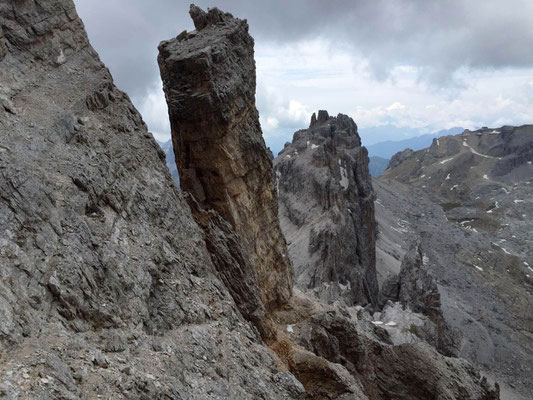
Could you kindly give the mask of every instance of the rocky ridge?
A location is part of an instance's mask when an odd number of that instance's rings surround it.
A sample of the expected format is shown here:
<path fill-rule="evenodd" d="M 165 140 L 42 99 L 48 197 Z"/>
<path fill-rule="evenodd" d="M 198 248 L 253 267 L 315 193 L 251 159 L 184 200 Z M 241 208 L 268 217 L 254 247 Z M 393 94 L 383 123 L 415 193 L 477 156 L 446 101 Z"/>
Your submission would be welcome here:
<path fill-rule="evenodd" d="M 423 330 L 416 329 L 414 333 L 425 341 L 431 344 L 441 353 L 448 356 L 458 356 L 460 336 L 450 328 L 443 315 L 441 304 L 440 293 L 434 279 L 424 266 L 424 259 L 420 242 L 415 242 L 404 256 L 398 274 L 389 276 L 382 286 L 380 293 L 380 302 L 382 306 L 388 305 L 388 302 L 398 302 L 403 306 L 416 313 L 422 314 L 428 317 L 432 324 L 424 324 Z"/>
<path fill-rule="evenodd" d="M 327 301 L 344 300 L 347 305 L 377 303 L 378 289 L 375 271 L 375 233 L 373 193 L 368 167 L 368 158 L 366 150 L 361 144 L 356 125 L 352 119 L 342 114 L 331 118 L 326 111 L 319 111 L 318 118 L 313 114 L 309 128 L 295 132 L 292 143 L 287 144 L 274 161 L 274 167 L 279 195 L 279 216 L 282 229 L 289 243 L 289 251 L 295 270 L 296 283 L 302 288 L 313 289 L 319 297 Z"/>
<path fill-rule="evenodd" d="M 318 118 L 314 115 L 309 129 L 295 132 L 293 143 L 288 143 L 274 162 L 279 194 L 280 222 L 289 243 L 289 250 L 295 269 L 297 292 L 287 306 L 275 313 L 275 319 L 281 326 L 286 325 L 286 334 L 279 333 L 277 342 L 271 345 L 289 367 L 290 371 L 301 381 L 312 398 L 320 398 L 327 392 L 332 399 L 363 395 L 370 399 L 393 398 L 427 398 L 431 394 L 441 398 L 498 398 L 497 391 L 492 391 L 485 380 L 478 377 L 477 384 L 471 386 L 473 367 L 461 360 L 445 358 L 435 350 L 434 345 L 444 354 L 453 354 L 455 342 L 449 343 L 448 328 L 440 310 L 439 293 L 434 282 L 422 266 L 420 250 L 414 251 L 412 257 L 405 257 L 402 279 L 396 281 L 396 293 L 391 296 L 382 311 L 373 313 L 371 304 L 366 297 L 360 303 L 369 305 L 365 310 L 361 306 L 347 307 L 341 304 L 354 304 L 354 300 L 345 291 L 352 286 L 335 283 L 310 290 L 309 263 L 318 260 L 312 270 L 319 276 L 335 275 L 335 261 L 341 259 L 346 270 L 366 268 L 375 277 L 376 271 L 373 264 L 358 264 L 357 258 L 343 259 L 344 254 L 349 254 L 360 235 L 367 239 L 375 231 L 359 221 L 365 217 L 365 205 L 374 200 L 368 169 L 368 159 L 358 137 L 355 123 L 344 114 L 332 119 L 322 110 Z M 313 229 L 330 229 L 336 222 L 339 232 L 343 231 L 344 245 L 327 249 L 330 242 L 324 238 L 317 242 L 327 250 L 313 256 L 309 233 Z M 317 356 L 344 367 L 351 379 L 334 370 L 327 373 Z M 422 376 L 410 369 L 419 362 L 436 371 L 436 377 Z M 351 227 L 358 230 L 357 235 L 351 230 L 343 230 L 342 224 L 347 218 Z M 449 376 L 448 367 L 459 372 L 456 376 Z M 319 376 L 323 383 L 322 387 L 313 384 Z M 326 301 L 317 307 L 316 297 Z M 343 162 L 347 164 L 348 173 L 342 172 Z M 375 249 L 366 248 L 367 252 L 375 254 Z M 419 288 L 419 279 L 425 282 Z M 336 284 L 336 290 L 329 289 Z M 345 194 L 350 187 L 353 191 Z"/>

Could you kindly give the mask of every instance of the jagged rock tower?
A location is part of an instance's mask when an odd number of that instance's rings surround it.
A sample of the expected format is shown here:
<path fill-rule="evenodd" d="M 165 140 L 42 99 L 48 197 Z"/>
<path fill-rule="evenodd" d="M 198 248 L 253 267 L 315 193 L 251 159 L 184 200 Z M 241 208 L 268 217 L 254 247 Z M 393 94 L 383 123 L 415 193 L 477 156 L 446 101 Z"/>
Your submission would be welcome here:
<path fill-rule="evenodd" d="M 197 30 L 182 33 L 175 39 L 162 42 L 159 47 L 160 52 L 158 60 L 169 110 L 173 144 L 183 190 L 192 194 L 202 209 L 215 211 L 232 226 L 242 243 L 245 256 L 249 258 L 256 275 L 262 300 L 268 310 L 284 304 L 291 295 L 292 271 L 285 242 L 282 235 L 277 215 L 277 198 L 272 175 L 272 162 L 264 142 L 255 105 L 255 81 L 254 42 L 248 31 L 248 23 L 215 8 L 205 12 L 193 5 L 189 11 Z"/>
<path fill-rule="evenodd" d="M 274 162 L 278 189 L 280 198 L 279 213 L 282 228 L 289 243 L 290 256 L 295 268 L 295 278 L 298 285 L 315 290 L 323 300 L 332 301 L 342 297 L 348 305 L 355 304 L 377 303 L 378 289 L 375 265 L 375 241 L 376 231 L 374 213 L 374 194 L 368 167 L 368 157 L 366 149 L 362 146 L 355 122 L 348 116 L 341 114 L 332 118 L 323 110 L 318 112 L 318 118 L 313 114 L 309 128 L 295 132 L 292 143 L 286 145 Z"/>

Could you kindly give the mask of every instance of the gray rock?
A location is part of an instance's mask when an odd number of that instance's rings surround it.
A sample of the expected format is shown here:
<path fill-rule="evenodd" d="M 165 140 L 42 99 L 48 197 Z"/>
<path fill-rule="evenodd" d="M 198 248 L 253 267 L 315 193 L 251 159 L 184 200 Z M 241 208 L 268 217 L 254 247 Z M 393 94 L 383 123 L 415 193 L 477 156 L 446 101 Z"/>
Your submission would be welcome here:
<path fill-rule="evenodd" d="M 267 310 L 283 305 L 292 294 L 292 270 L 285 241 L 281 232 L 277 215 L 277 201 L 272 174 L 272 161 L 263 139 L 255 102 L 256 81 L 253 38 L 249 35 L 247 22 L 214 8 L 206 12 L 193 5 L 190 10 L 197 32 L 184 38 L 165 41 L 160 44 L 158 61 L 169 110 L 171 130 L 182 189 L 192 194 L 202 210 L 214 210 L 233 227 L 243 248 L 243 256 L 248 257 L 258 284 L 257 289 Z"/>
<path fill-rule="evenodd" d="M 424 266 L 422 250 L 420 243 L 414 243 L 409 250 L 402 261 L 400 272 L 398 278 L 398 296 L 396 300 L 413 311 L 428 316 L 431 321 L 435 324 L 436 333 L 432 338 L 425 335 L 427 341 L 435 346 L 438 351 L 447 356 L 456 356 L 459 354 L 461 338 L 458 332 L 451 329 L 444 317 L 441 307 L 441 303 L 440 294 L 436 283 L 434 279 Z"/>
<path fill-rule="evenodd" d="M 17 113 L 8 112 L 0 105 L 0 260 L 0 394 L 9 399 L 28 398 L 53 399 L 134 398 L 141 399 L 168 398 L 301 398 L 301 392 L 292 379 L 279 379 L 273 357 L 261 342 L 256 330 L 244 319 L 214 265 L 202 231 L 166 168 L 163 154 L 127 96 L 115 87 L 109 73 L 89 43 L 71 0 L 49 0 L 34 2 L 4 2 L 0 3 L 1 52 L 8 41 L 7 53 L 0 58 L 0 95 L 9 99 Z"/>
<path fill-rule="evenodd" d="M 266 313 L 260 297 L 260 291 L 250 258 L 240 241 L 232 226 L 213 210 L 203 211 L 192 195 L 185 194 L 197 223 L 203 230 L 205 234 L 206 245 L 215 267 L 238 307 L 244 317 L 254 323 L 263 338 L 267 339 L 271 335 L 265 321 Z"/>
<path fill-rule="evenodd" d="M 309 129 L 297 131 L 294 135 L 292 143 L 280 152 L 274 163 L 279 195 L 279 213 L 282 229 L 289 243 L 289 253 L 294 266 L 296 281 L 299 287 L 313 289 L 321 299 L 331 302 L 342 300 L 349 305 L 357 303 L 365 304 L 369 303 L 376 304 L 378 300 L 378 291 L 375 267 L 375 241 L 376 229 L 374 217 L 374 194 L 368 169 L 368 158 L 366 149 L 362 147 L 355 122 L 347 116 L 340 114 L 336 117 L 330 117 L 326 111 L 320 110 L 317 118 L 313 115 Z"/>
<path fill-rule="evenodd" d="M 499 399 L 499 389 L 489 384 L 485 377 L 481 377 L 472 366 L 463 360 L 444 357 L 426 343 L 404 344 L 397 346 L 392 346 L 381 341 L 378 334 L 365 331 L 364 322 L 355 321 L 338 311 L 330 311 L 316 314 L 310 318 L 297 323 L 297 341 L 308 350 L 329 361 L 343 366 L 354 378 L 365 396 L 370 399 L 394 398 L 403 399 L 425 399 L 429 398 L 444 399 Z M 297 377 L 299 372 L 292 371 Z"/>
<path fill-rule="evenodd" d="M 373 183 L 377 194 L 376 213 L 380 228 L 378 243 L 378 272 L 382 277 L 399 272 L 401 259 L 411 243 L 420 239 L 426 258 L 425 267 L 439 286 L 441 309 L 448 325 L 462 336 L 460 355 L 490 373 L 503 385 L 514 385 L 506 389 L 516 398 L 529 398 L 533 387 L 530 365 L 533 359 L 529 347 L 530 338 L 527 333 L 533 329 L 533 321 L 530 315 L 533 275 L 528 267 L 533 266 L 533 248 L 529 239 L 533 217 L 533 204 L 529 200 L 532 194 L 533 167 L 524 156 L 532 147 L 531 125 L 519 127 L 505 127 L 471 132 L 467 131 L 460 135 L 441 137 L 428 148 L 415 152 L 400 165 L 388 171 Z M 495 173 L 495 167 L 504 165 L 503 175 Z"/>

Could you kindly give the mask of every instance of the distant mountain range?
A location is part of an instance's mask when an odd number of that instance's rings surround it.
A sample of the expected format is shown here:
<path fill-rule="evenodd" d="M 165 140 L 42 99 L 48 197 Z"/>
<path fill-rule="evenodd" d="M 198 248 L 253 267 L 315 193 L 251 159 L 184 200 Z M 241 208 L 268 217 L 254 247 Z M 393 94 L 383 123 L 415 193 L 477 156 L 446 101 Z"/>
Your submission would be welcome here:
<path fill-rule="evenodd" d="M 455 127 L 445 130 L 441 130 L 437 132 L 413 137 L 407 139 L 396 141 L 389 140 L 373 144 L 366 146 L 368 151 L 370 160 L 369 168 L 372 176 L 377 177 L 381 175 L 385 170 L 391 157 L 397 153 L 408 148 L 416 151 L 430 146 L 434 138 L 450 135 L 455 135 L 464 131 L 464 128 L 459 127 Z M 400 129 L 394 127 L 392 129 Z"/>
<path fill-rule="evenodd" d="M 433 139 L 443 136 L 460 134 L 465 129 L 460 127 L 455 127 L 449 129 L 413 137 L 397 141 L 390 140 L 384 141 L 366 146 L 370 156 L 376 156 L 389 159 L 398 152 L 408 148 L 416 151 L 430 146 Z"/>
<path fill-rule="evenodd" d="M 370 159 L 369 166 L 369 170 L 370 174 L 374 177 L 379 177 L 386 169 L 390 160 L 390 159 L 377 156 L 372 156 L 368 158 Z"/>

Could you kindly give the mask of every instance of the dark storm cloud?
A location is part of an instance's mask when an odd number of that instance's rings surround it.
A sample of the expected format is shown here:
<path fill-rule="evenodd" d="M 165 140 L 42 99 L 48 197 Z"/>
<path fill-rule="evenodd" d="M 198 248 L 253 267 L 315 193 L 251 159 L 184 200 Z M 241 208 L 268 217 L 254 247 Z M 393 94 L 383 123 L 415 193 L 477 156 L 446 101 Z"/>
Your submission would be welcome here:
<path fill-rule="evenodd" d="M 284 43 L 305 39 L 321 38 L 350 52 L 355 58 L 368 60 L 370 69 L 377 78 L 385 79 L 396 65 L 409 65 L 418 68 L 421 79 L 443 87 L 453 83 L 454 73 L 462 68 L 478 69 L 533 66 L 533 53 L 529 48 L 533 40 L 533 2 L 529 0 L 460 0 L 438 1 L 375 0 L 371 1 L 323 0 L 271 0 L 267 1 L 233 0 L 211 1 L 197 0 L 197 4 L 204 8 L 214 5 L 239 17 L 248 19 L 252 35 L 258 40 Z M 160 41 L 174 36 L 184 29 L 193 29 L 188 13 L 189 2 L 178 0 L 74 0 L 85 23 L 93 44 L 112 71 L 119 86 L 135 97 L 144 95 L 157 80 L 158 72 L 156 63 L 157 45 Z"/>

